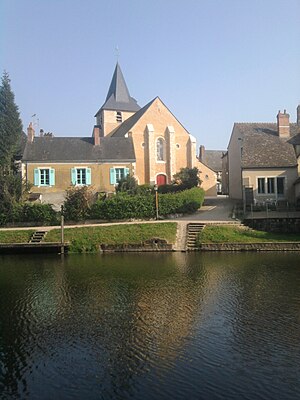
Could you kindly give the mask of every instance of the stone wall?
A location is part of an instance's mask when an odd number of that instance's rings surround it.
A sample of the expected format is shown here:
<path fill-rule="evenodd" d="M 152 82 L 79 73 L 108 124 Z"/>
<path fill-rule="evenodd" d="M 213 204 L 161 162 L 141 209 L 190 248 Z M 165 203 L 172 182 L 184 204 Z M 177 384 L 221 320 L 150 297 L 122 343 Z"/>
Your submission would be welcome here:
<path fill-rule="evenodd" d="M 173 245 L 168 243 L 165 239 L 153 238 L 140 243 L 134 244 L 127 244 L 113 245 L 101 244 L 99 250 L 103 252 L 156 252 L 160 252 L 173 251 Z"/>
<path fill-rule="evenodd" d="M 267 242 L 263 243 L 217 243 L 201 244 L 200 251 L 300 251 L 300 242 Z"/>
<path fill-rule="evenodd" d="M 252 228 L 257 230 L 270 232 L 277 233 L 300 233 L 300 218 L 259 218 L 255 219 L 246 219 L 242 222 L 246 225 Z"/>

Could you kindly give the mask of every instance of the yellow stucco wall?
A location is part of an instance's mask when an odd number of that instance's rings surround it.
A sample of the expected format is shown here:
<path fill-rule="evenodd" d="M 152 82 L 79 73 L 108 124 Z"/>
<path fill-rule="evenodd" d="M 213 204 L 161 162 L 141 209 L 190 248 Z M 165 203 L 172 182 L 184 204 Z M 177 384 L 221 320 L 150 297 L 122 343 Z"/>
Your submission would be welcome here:
<path fill-rule="evenodd" d="M 190 167 L 195 166 L 196 161 L 195 144 L 186 130 L 162 102 L 159 98 L 156 98 L 148 109 L 131 129 L 129 135 L 133 138 L 136 160 L 135 176 L 140 184 L 149 183 L 155 183 L 158 174 L 165 174 L 167 177 L 167 183 L 170 183 L 174 174 L 184 167 Z M 156 145 L 158 137 L 164 139 L 165 143 L 165 161 L 157 161 L 156 156 Z"/>
<path fill-rule="evenodd" d="M 55 193 L 64 191 L 72 185 L 71 178 L 71 172 L 72 168 L 91 168 L 91 187 L 96 192 L 114 192 L 115 188 L 110 183 L 110 168 L 128 168 L 132 173 L 133 167 L 130 163 L 112 163 L 108 164 L 94 163 L 26 163 L 22 169 L 24 178 L 32 185 L 31 192 L 48 193 Z M 55 168 L 55 186 L 34 186 L 34 168 Z"/>
<path fill-rule="evenodd" d="M 206 196 L 216 196 L 217 194 L 217 178 L 216 173 L 209 168 L 198 160 L 194 163 L 194 167 L 197 167 L 200 172 L 200 178 L 202 182 L 201 185 L 205 192 Z"/>
<path fill-rule="evenodd" d="M 112 131 L 120 125 L 121 125 L 121 122 L 117 122 L 116 117 L 116 111 L 106 110 L 103 110 L 102 113 L 103 136 L 105 136 L 112 132 Z M 131 112 L 121 111 L 122 118 L 122 122 L 123 122 L 128 119 L 128 118 L 134 114 L 134 112 Z"/>

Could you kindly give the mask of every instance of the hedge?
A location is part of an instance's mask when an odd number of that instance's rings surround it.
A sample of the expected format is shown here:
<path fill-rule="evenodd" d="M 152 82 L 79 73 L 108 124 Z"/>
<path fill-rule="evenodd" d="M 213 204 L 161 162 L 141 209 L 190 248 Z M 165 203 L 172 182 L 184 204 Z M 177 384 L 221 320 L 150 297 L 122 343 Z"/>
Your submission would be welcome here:
<path fill-rule="evenodd" d="M 89 218 L 94 219 L 114 220 L 117 219 L 142 219 L 153 218 L 156 212 L 155 205 L 155 196 L 151 195 L 136 195 L 132 196 L 127 194 L 122 193 L 108 199 L 98 201 L 92 205 L 89 214 Z M 178 193 L 158 194 L 159 214 L 161 216 L 165 216 L 169 214 L 182 213 L 191 213 L 196 211 L 202 205 L 204 198 L 204 191 L 200 188 L 192 188 Z"/>
<path fill-rule="evenodd" d="M 52 225 L 58 223 L 57 213 L 55 212 L 50 204 L 37 204 L 21 203 L 17 203 L 12 205 L 10 210 L 8 214 L 4 215 L 0 215 L 0 224 L 12 223 L 13 222 L 38 222 L 42 224 Z"/>

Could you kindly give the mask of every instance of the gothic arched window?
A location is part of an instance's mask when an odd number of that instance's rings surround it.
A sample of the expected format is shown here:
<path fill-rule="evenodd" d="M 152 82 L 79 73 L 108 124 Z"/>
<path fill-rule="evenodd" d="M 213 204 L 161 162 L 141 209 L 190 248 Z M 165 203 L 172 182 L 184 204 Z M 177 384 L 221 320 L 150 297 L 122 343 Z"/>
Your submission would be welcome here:
<path fill-rule="evenodd" d="M 156 144 L 156 153 L 157 161 L 165 161 L 165 142 L 163 138 L 158 138 Z"/>

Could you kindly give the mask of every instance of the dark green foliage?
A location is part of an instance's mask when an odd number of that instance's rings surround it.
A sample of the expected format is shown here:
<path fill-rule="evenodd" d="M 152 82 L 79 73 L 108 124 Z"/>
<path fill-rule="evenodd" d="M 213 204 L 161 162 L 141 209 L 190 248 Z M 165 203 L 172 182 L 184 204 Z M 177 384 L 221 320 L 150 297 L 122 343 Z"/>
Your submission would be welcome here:
<path fill-rule="evenodd" d="M 174 193 L 160 194 L 159 197 L 159 215 L 165 215 L 179 213 L 190 213 L 194 212 L 199 208 L 200 208 L 203 203 L 204 199 L 204 193 L 203 189 L 199 188 L 193 188 L 188 190 L 182 191 L 178 193 Z"/>
<path fill-rule="evenodd" d="M 14 161 L 18 151 L 20 151 L 20 147 L 22 136 L 22 125 L 19 114 L 18 108 L 14 101 L 14 95 L 10 86 L 10 80 L 8 74 L 4 72 L 1 83 L 0 90 L 0 224 L 3 224 L 7 221 L 12 218 L 14 205 L 21 199 L 24 189 L 20 175 L 17 171 Z"/>
<path fill-rule="evenodd" d="M 4 174 L 10 174 L 14 169 L 14 158 L 20 146 L 22 135 L 22 123 L 19 114 L 18 108 L 14 101 L 14 95 L 11 89 L 9 75 L 4 71 L 0 88 L 0 168 Z"/>
<path fill-rule="evenodd" d="M 92 206 L 89 215 L 92 219 L 114 220 L 129 219 L 140 219 L 155 218 L 155 195 L 138 195 L 132 196 L 122 193 L 111 198 L 104 200 L 99 200 L 94 204 Z M 165 215 L 177 213 L 187 213 L 196 211 L 202 205 L 204 198 L 204 191 L 200 188 L 193 188 L 179 193 L 159 194 L 159 215 L 163 216 Z"/>
<path fill-rule="evenodd" d="M 40 204 L 18 203 L 13 203 L 9 209 L 6 214 L 0 214 L 0 225 L 8 223 L 21 223 L 25 222 L 38 223 L 48 225 L 54 225 L 58 223 L 58 219 L 57 214 L 52 208 L 50 204 Z"/>
<path fill-rule="evenodd" d="M 91 205 L 93 201 L 93 194 L 88 186 L 83 186 L 81 187 L 71 187 L 67 192 L 66 199 L 64 203 L 64 213 L 66 220 L 71 220 L 75 221 L 84 220 L 89 217 L 88 216 Z"/>
<path fill-rule="evenodd" d="M 33 204 L 26 203 L 24 204 L 17 204 L 14 209 L 13 221 L 20 222 L 38 222 L 42 224 L 48 224 L 52 225 L 58 223 L 57 213 L 55 212 L 50 204 L 37 204 L 39 203 Z"/>
<path fill-rule="evenodd" d="M 104 200 L 97 201 L 91 208 L 90 214 L 90 218 L 95 219 L 106 219 L 111 220 L 130 219 L 134 218 L 137 219 L 152 218 L 155 214 L 155 205 L 154 196 L 140 195 L 131 196 L 127 194 L 120 194 L 111 198 Z"/>
<path fill-rule="evenodd" d="M 165 184 L 167 185 L 162 185 L 158 187 L 158 192 L 162 194 L 169 193 L 176 193 L 185 190 L 186 188 L 184 185 L 180 184 Z"/>
<path fill-rule="evenodd" d="M 197 167 L 193 167 L 195 168 L 181 168 L 179 172 L 174 175 L 174 182 L 179 185 L 181 185 L 186 189 L 199 186 L 201 182 L 199 176 L 199 171 Z"/>
<path fill-rule="evenodd" d="M 135 194 L 138 185 L 136 179 L 131 175 L 127 175 L 127 176 L 123 178 L 118 181 L 118 185 L 116 187 L 116 191 L 117 193 L 122 192 L 126 192 L 130 194 Z"/>

